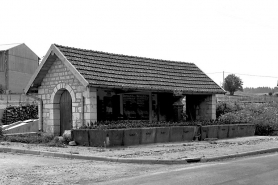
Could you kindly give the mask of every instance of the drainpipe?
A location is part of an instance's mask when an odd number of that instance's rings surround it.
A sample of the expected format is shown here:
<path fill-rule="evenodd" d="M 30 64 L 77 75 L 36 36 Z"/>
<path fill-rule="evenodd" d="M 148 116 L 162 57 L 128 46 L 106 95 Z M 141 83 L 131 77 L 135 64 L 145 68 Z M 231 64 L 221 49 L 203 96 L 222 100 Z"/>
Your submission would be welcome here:
<path fill-rule="evenodd" d="M 43 103 L 42 99 L 32 95 L 24 94 L 28 97 L 30 97 L 38 101 L 39 101 L 38 109 L 39 119 L 39 131 L 43 131 L 43 123 L 42 119 L 43 111 Z"/>

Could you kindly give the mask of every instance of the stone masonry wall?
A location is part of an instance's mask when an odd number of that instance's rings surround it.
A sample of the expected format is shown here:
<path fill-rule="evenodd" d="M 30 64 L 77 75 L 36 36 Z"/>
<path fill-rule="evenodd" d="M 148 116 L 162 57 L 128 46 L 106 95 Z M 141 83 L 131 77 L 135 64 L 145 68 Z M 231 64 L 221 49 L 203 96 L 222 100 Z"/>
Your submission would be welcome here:
<path fill-rule="evenodd" d="M 212 120 L 216 119 L 216 96 L 214 95 L 208 95 L 199 105 L 199 110 L 197 110 L 196 117 L 197 120 Z"/>
<path fill-rule="evenodd" d="M 84 103 L 83 107 L 84 115 L 84 122 L 88 124 L 91 121 L 96 121 L 96 90 L 94 93 L 94 89 L 90 89 L 83 86 L 79 81 L 72 73 L 63 63 L 63 62 L 57 59 L 50 68 L 48 72 L 44 78 L 38 90 L 38 97 L 43 100 L 43 131 L 55 134 L 56 135 L 60 134 L 60 122 L 59 101 L 59 97 L 54 97 L 59 95 L 64 90 L 68 90 L 71 95 L 72 99 L 72 128 L 79 128 L 82 124 L 82 98 L 84 98 Z"/>

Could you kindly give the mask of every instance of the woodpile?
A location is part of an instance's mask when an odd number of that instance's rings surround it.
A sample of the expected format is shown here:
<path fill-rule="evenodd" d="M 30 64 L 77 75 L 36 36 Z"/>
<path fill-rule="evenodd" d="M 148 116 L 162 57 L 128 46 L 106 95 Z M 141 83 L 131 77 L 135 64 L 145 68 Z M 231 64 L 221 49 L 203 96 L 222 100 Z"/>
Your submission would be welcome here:
<path fill-rule="evenodd" d="M 18 121 L 22 121 L 30 119 L 37 119 L 38 117 L 38 106 L 36 105 L 23 105 L 21 106 L 10 106 L 5 109 L 3 115 L 2 120 L 1 120 L 4 125 L 8 125 Z"/>

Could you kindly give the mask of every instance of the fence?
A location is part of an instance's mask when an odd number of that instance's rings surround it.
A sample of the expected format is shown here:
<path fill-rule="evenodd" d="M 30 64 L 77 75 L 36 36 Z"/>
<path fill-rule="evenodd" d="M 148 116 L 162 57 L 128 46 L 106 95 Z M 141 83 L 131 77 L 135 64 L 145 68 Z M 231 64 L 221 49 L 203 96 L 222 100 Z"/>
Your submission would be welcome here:
<path fill-rule="evenodd" d="M 221 95 L 217 95 L 217 102 L 231 102 L 248 103 L 261 103 L 274 102 L 278 102 L 278 97 L 276 96 L 262 95 L 258 96 L 260 95 L 240 96 L 233 96 Z"/>

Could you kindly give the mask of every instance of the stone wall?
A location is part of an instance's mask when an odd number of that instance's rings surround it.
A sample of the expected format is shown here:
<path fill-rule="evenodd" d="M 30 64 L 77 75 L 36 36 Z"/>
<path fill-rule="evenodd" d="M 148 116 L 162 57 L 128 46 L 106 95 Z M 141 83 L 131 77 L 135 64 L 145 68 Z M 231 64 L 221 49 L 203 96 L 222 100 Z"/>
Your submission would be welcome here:
<path fill-rule="evenodd" d="M 70 94 L 72 99 L 72 128 L 76 128 L 80 127 L 83 123 L 88 124 L 92 121 L 97 121 L 96 112 L 96 89 L 91 89 L 83 86 L 79 81 L 65 65 L 58 59 L 57 59 L 50 68 L 43 80 L 38 90 L 38 98 L 41 98 L 43 101 L 43 131 L 44 131 L 58 135 L 60 134 L 60 118 L 59 105 L 60 97 L 63 91 L 67 90 Z"/>
<path fill-rule="evenodd" d="M 212 120 L 216 119 L 216 96 L 214 95 L 207 95 L 199 105 L 197 110 L 196 111 L 196 119 L 199 120 Z"/>

